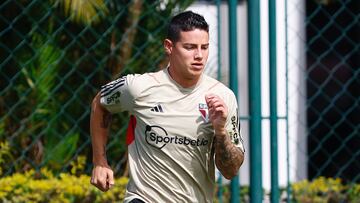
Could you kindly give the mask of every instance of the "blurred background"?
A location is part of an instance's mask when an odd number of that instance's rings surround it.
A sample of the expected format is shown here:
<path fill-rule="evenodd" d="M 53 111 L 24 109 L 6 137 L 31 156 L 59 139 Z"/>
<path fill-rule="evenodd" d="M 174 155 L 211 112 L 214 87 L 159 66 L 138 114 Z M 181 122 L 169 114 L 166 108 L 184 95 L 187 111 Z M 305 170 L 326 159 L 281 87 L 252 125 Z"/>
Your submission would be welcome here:
<path fill-rule="evenodd" d="M 172 15 L 185 10 L 192 10 L 203 15 L 210 25 L 210 54 L 205 73 L 227 84 L 238 96 L 242 132 L 246 149 L 246 158 L 237 178 L 230 181 L 223 179 L 219 173 L 217 179 L 218 185 L 215 202 L 360 202 L 360 59 L 359 40 L 360 2 L 356 0 L 284 0 L 278 1 L 240 0 L 236 1 L 154 0 L 3 0 L 0 4 L 0 202 L 113 202 L 122 200 L 128 174 L 125 137 L 129 116 L 125 113 L 114 116 L 107 152 L 108 160 L 119 181 L 118 188 L 107 194 L 102 194 L 89 185 L 89 177 L 92 167 L 89 128 L 90 106 L 92 99 L 102 85 L 124 74 L 156 71 L 167 66 L 162 44 L 166 34 L 166 26 Z"/>

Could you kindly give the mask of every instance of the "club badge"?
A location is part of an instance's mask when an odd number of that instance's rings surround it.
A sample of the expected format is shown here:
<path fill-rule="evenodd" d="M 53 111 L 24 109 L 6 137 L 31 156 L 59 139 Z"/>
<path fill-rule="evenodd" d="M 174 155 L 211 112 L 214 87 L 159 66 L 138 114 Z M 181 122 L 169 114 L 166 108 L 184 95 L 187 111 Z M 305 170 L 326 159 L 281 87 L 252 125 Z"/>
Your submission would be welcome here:
<path fill-rule="evenodd" d="M 206 122 L 210 121 L 209 120 L 208 107 L 206 104 L 200 103 L 199 102 L 199 107 L 198 107 L 202 117 L 205 121 Z"/>

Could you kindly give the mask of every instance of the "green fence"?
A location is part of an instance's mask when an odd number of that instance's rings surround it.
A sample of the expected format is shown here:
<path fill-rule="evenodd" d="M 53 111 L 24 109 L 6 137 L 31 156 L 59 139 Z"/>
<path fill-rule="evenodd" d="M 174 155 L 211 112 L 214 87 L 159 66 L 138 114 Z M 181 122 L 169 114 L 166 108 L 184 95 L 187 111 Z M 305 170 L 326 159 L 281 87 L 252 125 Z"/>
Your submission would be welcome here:
<path fill-rule="evenodd" d="M 4 0 L 0 4 L 0 177 L 4 178 L 16 172 L 23 173 L 32 169 L 38 170 L 48 168 L 56 175 L 73 170 L 77 164 L 84 165 L 83 173 L 91 174 L 91 149 L 89 133 L 89 117 L 91 100 L 101 85 L 122 74 L 131 73 L 141 73 L 161 68 L 167 65 L 162 48 L 162 40 L 166 34 L 165 27 L 171 15 L 188 7 L 193 1 L 173 1 L 137 0 L 129 1 L 101 0 L 81 1 L 59 0 Z M 293 113 L 291 106 L 287 106 L 286 119 L 289 146 L 302 146 L 295 152 L 289 149 L 287 153 L 288 170 L 302 168 L 301 174 L 291 172 L 288 176 L 298 178 L 307 177 L 311 180 L 321 176 L 342 178 L 343 183 L 360 183 L 360 115 L 359 14 L 359 3 L 355 0 L 338 1 L 334 0 L 284 1 L 287 6 L 286 25 L 287 70 L 286 75 L 287 94 L 286 103 L 288 104 L 293 100 L 299 101 L 302 110 Z M 114 118 L 110 142 L 107 149 L 109 162 L 118 177 L 126 173 L 125 132 L 128 120 L 128 114 L 121 114 Z M 297 13 L 302 13 L 301 30 L 293 29 L 294 25 L 287 21 Z M 302 44 L 298 50 L 304 58 L 292 54 L 291 45 L 295 42 Z M 291 134 L 293 128 L 300 129 L 305 134 L 299 139 L 292 139 Z M 289 77 L 294 71 L 301 73 L 300 82 L 295 84 Z M 303 162 L 293 164 L 292 160 L 302 160 L 299 156 L 304 158 Z M 289 197 L 293 190 L 289 181 L 288 189 Z M 245 116 L 242 121 L 251 119 L 253 115 Z M 251 4 L 255 10 L 257 5 Z M 249 158 L 249 150 L 245 157 Z M 242 5 L 248 1 L 241 1 Z"/>
<path fill-rule="evenodd" d="M 320 5 L 313 2 L 307 5 L 306 25 L 307 29 L 307 67 L 306 71 L 307 83 L 307 93 L 306 97 L 308 140 L 308 155 L 309 163 L 308 167 L 309 177 L 312 178 L 321 175 L 333 177 L 340 177 L 347 181 L 360 181 L 360 104 L 360 61 L 359 34 L 360 6 L 358 1 L 345 0 L 347 1 L 329 1 Z"/>
<path fill-rule="evenodd" d="M 0 47 L 0 141 L 5 146 L 9 146 L 11 150 L 1 155 L 1 176 L 6 176 L 16 171 L 21 172 L 33 168 L 47 167 L 59 172 L 69 170 L 71 161 L 75 160 L 79 156 L 85 156 L 88 164 L 86 171 L 89 172 L 91 165 L 91 148 L 89 136 L 89 115 L 91 101 L 101 85 L 123 73 L 139 73 L 167 66 L 162 49 L 162 40 L 166 33 L 165 27 L 170 16 L 174 13 L 187 7 L 192 1 L 169 1 L 168 3 L 160 1 L 103 1 L 99 0 L 87 1 L 34 1 L 8 0 L 0 2 L 0 36 L 1 40 Z M 124 167 L 124 134 L 127 123 L 127 114 L 115 117 L 111 141 L 108 146 L 108 158 L 117 173 L 122 175 Z"/>
<path fill-rule="evenodd" d="M 302 1 L 287 1 L 287 21 L 296 15 L 301 16 L 297 22 L 304 20 L 304 25 L 296 30 L 294 22 L 288 21 L 287 28 L 287 72 L 288 76 L 298 71 L 299 82 L 289 79 L 287 82 L 288 92 L 287 102 L 291 102 L 297 94 L 298 108 L 304 110 L 295 113 L 288 107 L 288 129 L 293 128 L 304 134 L 295 139 L 289 139 L 289 145 L 297 146 L 298 151 L 294 152 L 289 151 L 289 169 L 304 167 L 303 173 L 299 170 L 288 176 L 298 178 L 307 177 L 310 181 L 322 177 L 340 178 L 342 184 L 348 184 L 349 188 L 343 190 L 331 188 L 330 183 L 322 183 L 328 187 L 328 191 L 318 189 L 319 197 L 330 202 L 333 195 L 333 202 L 358 202 L 359 198 L 350 200 L 353 192 L 351 185 L 360 182 L 360 109 L 359 103 L 360 99 L 360 59 L 359 36 L 360 8 L 359 1 L 353 0 L 345 0 L 341 1 L 333 0 L 308 0 L 304 5 Z M 297 56 L 292 49 L 297 41 L 301 43 L 299 51 Z M 304 160 L 295 165 L 291 160 Z M 300 193 L 305 191 L 294 191 Z M 322 187 L 320 183 L 317 187 Z M 303 198 L 301 202 L 307 200 Z M 287 135 L 291 138 L 291 134 Z"/>

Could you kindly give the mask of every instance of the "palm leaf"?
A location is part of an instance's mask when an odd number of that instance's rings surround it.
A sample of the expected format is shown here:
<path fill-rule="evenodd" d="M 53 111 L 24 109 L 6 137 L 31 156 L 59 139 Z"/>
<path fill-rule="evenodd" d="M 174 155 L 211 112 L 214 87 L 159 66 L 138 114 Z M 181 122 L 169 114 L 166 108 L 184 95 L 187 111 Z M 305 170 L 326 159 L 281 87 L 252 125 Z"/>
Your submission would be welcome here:
<path fill-rule="evenodd" d="M 78 23 L 82 23 L 86 25 L 95 24 L 99 22 L 101 18 L 102 17 L 108 14 L 108 9 L 104 1 L 102 0 L 53 0 L 55 4 L 55 6 L 61 6 L 66 16 L 71 20 Z"/>
<path fill-rule="evenodd" d="M 73 133 L 71 134 L 66 135 L 58 142 L 53 142 L 56 140 L 49 140 L 49 142 L 45 143 L 45 165 L 49 166 L 49 168 L 60 170 L 66 163 L 68 163 L 75 153 L 77 149 L 77 143 L 79 139 L 79 134 L 77 133 Z"/>

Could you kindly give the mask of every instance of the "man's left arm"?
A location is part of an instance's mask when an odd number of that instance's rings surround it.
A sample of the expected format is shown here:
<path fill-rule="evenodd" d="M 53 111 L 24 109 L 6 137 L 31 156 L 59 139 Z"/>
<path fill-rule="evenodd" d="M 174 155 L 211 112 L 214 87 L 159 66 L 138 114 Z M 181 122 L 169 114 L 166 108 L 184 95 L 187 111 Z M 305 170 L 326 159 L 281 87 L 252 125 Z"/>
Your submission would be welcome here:
<path fill-rule="evenodd" d="M 234 177 L 237 173 L 244 160 L 244 152 L 233 144 L 230 139 L 226 132 L 227 131 L 221 132 L 216 132 L 215 130 L 215 162 L 217 167 L 225 178 L 230 179 Z"/>
<path fill-rule="evenodd" d="M 215 139 L 214 143 L 215 151 L 215 162 L 217 167 L 225 178 L 230 179 L 234 177 L 237 173 L 244 160 L 244 152 L 231 141 L 230 137 L 226 128 L 226 122 L 228 115 L 228 108 L 222 99 L 215 95 L 211 94 L 206 96 L 206 100 L 209 111 L 209 116 L 215 132 Z"/>

